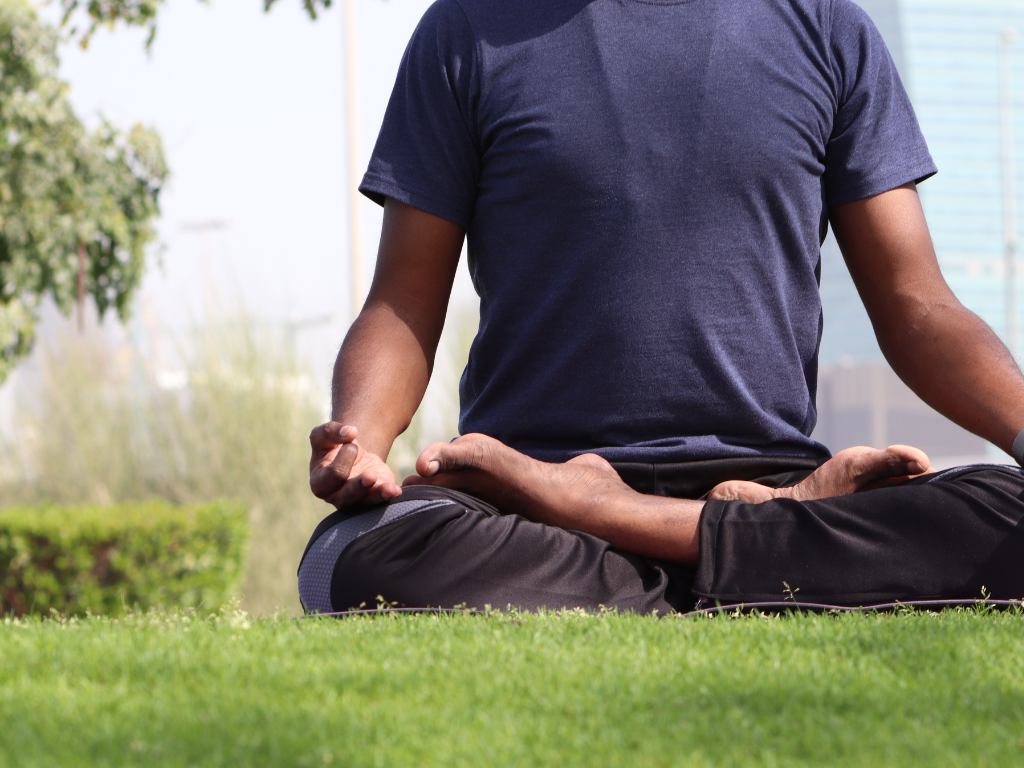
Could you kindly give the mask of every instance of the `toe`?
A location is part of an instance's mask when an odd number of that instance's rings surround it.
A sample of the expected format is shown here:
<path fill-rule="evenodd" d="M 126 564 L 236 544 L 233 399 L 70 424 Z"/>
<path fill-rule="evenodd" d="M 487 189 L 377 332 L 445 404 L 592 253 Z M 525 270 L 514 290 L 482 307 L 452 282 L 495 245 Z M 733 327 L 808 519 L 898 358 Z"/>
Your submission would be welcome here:
<path fill-rule="evenodd" d="M 422 477 L 431 477 L 443 472 L 450 472 L 465 469 L 485 469 L 492 463 L 490 459 L 503 444 L 485 435 L 469 434 L 457 438 L 449 443 L 441 442 L 435 443 L 423 451 L 416 462 L 416 470 Z"/>
<path fill-rule="evenodd" d="M 418 474 L 423 477 L 432 477 L 442 470 L 444 466 L 453 463 L 450 453 L 451 444 L 438 442 L 431 445 L 421 453 L 416 462 L 415 468 Z"/>
<path fill-rule="evenodd" d="M 730 501 L 736 500 L 756 504 L 775 498 L 776 494 L 773 489 L 757 483 L 746 481 L 726 481 L 714 487 L 708 495 L 708 499 Z"/>
<path fill-rule="evenodd" d="M 853 458 L 851 465 L 852 474 L 858 483 L 870 482 L 874 480 L 918 475 L 926 472 L 929 466 L 928 455 L 916 448 L 904 445 L 894 445 L 882 450 L 866 450 Z"/>
<path fill-rule="evenodd" d="M 927 472 L 930 467 L 930 460 L 926 453 L 914 447 L 905 445 L 892 445 L 885 450 L 892 458 L 892 464 L 897 474 L 917 475 Z"/>

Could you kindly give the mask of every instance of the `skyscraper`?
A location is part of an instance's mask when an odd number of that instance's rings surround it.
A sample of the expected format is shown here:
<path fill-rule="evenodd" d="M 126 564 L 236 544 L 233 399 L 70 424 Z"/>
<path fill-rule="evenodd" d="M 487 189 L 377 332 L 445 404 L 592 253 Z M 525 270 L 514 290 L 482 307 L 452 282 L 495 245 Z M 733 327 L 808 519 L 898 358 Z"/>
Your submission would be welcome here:
<path fill-rule="evenodd" d="M 906 82 L 922 128 L 940 173 L 921 187 L 922 198 L 944 275 L 962 302 L 988 322 L 1006 342 L 1019 335 L 1020 312 L 1012 325 L 1008 316 L 1017 296 L 1008 301 L 1007 240 L 1016 234 L 1006 229 L 1024 197 L 1020 160 L 1024 160 L 1024 38 L 1014 39 L 1013 30 L 1024 34 L 1024 2 L 1018 0 L 900 0 Z"/>
<path fill-rule="evenodd" d="M 1012 248 L 1016 238 L 1015 215 L 1024 197 L 1024 54 L 1024 0 L 857 0 L 877 24 L 901 73 L 940 173 L 919 188 L 942 270 L 951 287 L 965 305 L 980 315 L 1011 345 L 1019 338 L 1024 313 L 1018 294 L 1024 275 L 1017 277 L 1015 292 L 1008 292 Z M 835 450 L 853 443 L 915 442 L 933 454 L 971 454 L 983 452 L 985 444 L 932 412 L 903 387 L 883 361 L 868 320 L 832 237 L 822 249 L 822 298 L 826 325 L 821 348 L 822 371 L 819 388 L 819 427 L 815 435 Z M 1016 39 L 1010 29 L 1023 34 Z"/>
<path fill-rule="evenodd" d="M 1013 302 L 1008 300 L 1007 239 L 1016 235 L 1006 227 L 1024 209 L 1024 1 L 1018 0 L 858 0 L 880 30 L 901 73 L 940 173 L 921 186 L 920 192 L 944 276 L 962 302 L 985 319 L 1008 342 L 1012 336 L 1009 317 Z M 864 317 L 832 239 L 824 248 L 822 289 L 826 318 L 826 337 L 823 341 L 822 360 L 828 364 L 845 357 L 860 361 L 881 358 Z M 1024 320 L 1024 309 L 1017 312 L 1017 337 Z M 1024 282 L 1024 276 L 1017 276 L 1018 290 Z M 1014 183 L 1006 185 L 1008 173 Z"/>

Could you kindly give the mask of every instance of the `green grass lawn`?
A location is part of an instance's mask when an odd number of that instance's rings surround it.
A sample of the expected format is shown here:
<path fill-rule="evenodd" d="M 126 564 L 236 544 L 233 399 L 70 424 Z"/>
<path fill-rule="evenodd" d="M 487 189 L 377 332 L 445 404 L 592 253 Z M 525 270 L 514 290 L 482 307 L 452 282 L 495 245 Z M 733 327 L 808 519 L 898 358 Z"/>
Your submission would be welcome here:
<path fill-rule="evenodd" d="M 929 614 L 660 619 L 610 615 L 377 616 L 357 619 L 249 620 L 243 613 L 204 618 L 170 614 L 75 621 L 27 621 L 0 623 L 0 766 L 151 765 L 541 766 L 816 765 L 1024 765 L 1024 617 L 1020 612 L 992 613 L 970 611 Z"/>

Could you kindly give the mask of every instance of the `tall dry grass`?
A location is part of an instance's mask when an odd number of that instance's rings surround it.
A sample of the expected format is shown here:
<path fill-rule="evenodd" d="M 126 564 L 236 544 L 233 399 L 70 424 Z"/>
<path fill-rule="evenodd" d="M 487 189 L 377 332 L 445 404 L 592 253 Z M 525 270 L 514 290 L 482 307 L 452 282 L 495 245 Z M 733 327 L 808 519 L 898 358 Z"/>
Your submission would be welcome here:
<path fill-rule="evenodd" d="M 317 521 L 331 509 L 311 495 L 308 487 L 309 429 L 324 420 L 327 382 L 319 382 L 296 353 L 288 336 L 242 313 L 212 323 L 179 340 L 182 368 L 170 375 L 138 344 L 114 341 L 94 325 L 83 335 L 64 322 L 40 345 L 18 388 L 14 424 L 1 443 L 0 499 L 4 502 L 119 503 L 158 497 L 180 503 L 233 497 L 248 505 L 253 534 L 243 588 L 243 606 L 252 613 L 299 612 L 295 573 L 305 542 Z M 400 476 L 411 473 L 417 455 L 428 443 L 457 434 L 457 385 L 476 326 L 473 313 L 453 313 L 439 349 L 431 387 L 409 430 L 397 440 L 388 461 Z"/>

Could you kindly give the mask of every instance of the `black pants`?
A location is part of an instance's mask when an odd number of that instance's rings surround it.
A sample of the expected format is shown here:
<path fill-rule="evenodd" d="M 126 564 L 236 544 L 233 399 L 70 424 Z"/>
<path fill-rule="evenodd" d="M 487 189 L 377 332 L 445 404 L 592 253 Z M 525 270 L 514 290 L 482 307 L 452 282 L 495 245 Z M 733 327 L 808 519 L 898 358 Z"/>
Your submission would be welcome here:
<path fill-rule="evenodd" d="M 299 568 L 300 597 L 308 612 L 327 612 L 387 602 L 405 606 L 428 607 L 608 608 L 646 613 L 690 610 L 700 598 L 730 603 L 782 600 L 795 593 L 797 601 L 859 606 L 898 600 L 976 598 L 985 590 L 993 598 L 1024 599 L 1024 473 L 1016 468 L 976 465 L 920 478 L 889 488 L 811 502 L 777 500 L 761 503 L 706 501 L 700 520 L 700 562 L 695 569 L 623 552 L 590 535 L 535 523 L 458 492 L 428 487 L 407 488 L 399 499 L 375 507 L 332 513 L 316 529 Z M 622 479 L 639 492 L 684 498 L 699 498 L 724 479 L 751 479 L 776 487 L 795 484 L 816 468 L 813 462 L 789 459 L 701 461 L 682 465 L 616 465 Z"/>

